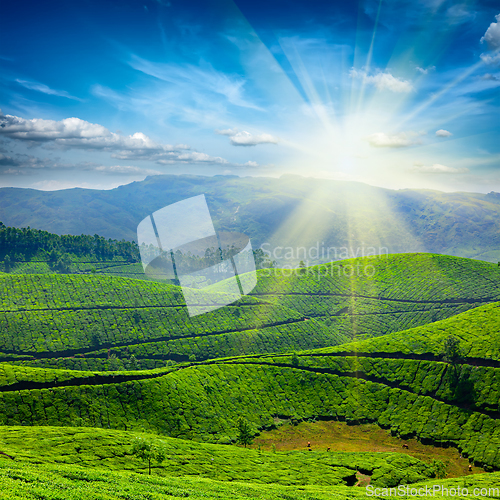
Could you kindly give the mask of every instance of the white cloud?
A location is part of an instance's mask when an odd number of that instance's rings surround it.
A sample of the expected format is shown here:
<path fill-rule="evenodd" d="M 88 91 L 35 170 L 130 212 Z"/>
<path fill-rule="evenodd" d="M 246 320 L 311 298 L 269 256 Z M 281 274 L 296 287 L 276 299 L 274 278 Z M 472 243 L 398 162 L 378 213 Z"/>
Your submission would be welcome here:
<path fill-rule="evenodd" d="M 215 130 L 215 133 L 221 135 L 229 136 L 231 144 L 235 146 L 254 146 L 258 144 L 268 143 L 275 144 L 279 143 L 277 138 L 269 134 L 252 134 L 246 131 L 240 131 L 236 128 L 231 129 Z"/>
<path fill-rule="evenodd" d="M 500 49 L 495 52 L 489 53 L 484 53 L 480 55 L 480 57 L 484 63 L 494 65 L 500 64 Z"/>
<path fill-rule="evenodd" d="M 258 144 L 270 143 L 271 144 L 277 144 L 279 139 L 269 134 L 258 134 L 254 135 L 246 131 L 242 131 L 230 137 L 230 141 L 232 145 L 239 146 L 254 146 Z"/>
<path fill-rule="evenodd" d="M 460 168 L 460 169 L 439 164 L 434 164 L 429 166 L 423 165 L 420 163 L 415 163 L 411 169 L 410 167 L 410 171 L 415 173 L 434 174 L 456 174 L 467 173 L 469 170 L 466 168 Z"/>
<path fill-rule="evenodd" d="M 169 164 L 182 162 L 185 163 L 206 163 L 227 164 L 228 161 L 220 157 L 213 157 L 207 154 L 198 152 L 172 153 L 170 152 L 162 155 L 162 159 L 156 159 L 157 163 L 162 164 Z"/>
<path fill-rule="evenodd" d="M 131 166 L 124 166 L 117 165 L 113 166 L 100 166 L 89 169 L 94 171 L 107 174 L 122 175 L 126 174 L 149 175 L 160 175 L 164 173 L 157 170 L 148 169 L 144 169 L 139 167 Z"/>
<path fill-rule="evenodd" d="M 389 135 L 381 132 L 372 134 L 366 138 L 370 145 L 374 147 L 386 147 L 393 148 L 406 147 L 410 146 L 421 143 L 415 138 L 422 134 L 414 132 L 402 132 L 398 134 Z"/>
<path fill-rule="evenodd" d="M 259 164 L 257 162 L 253 161 L 246 161 L 248 162 L 244 163 L 244 166 L 255 167 L 259 167 Z"/>
<path fill-rule="evenodd" d="M 485 33 L 485 35 L 480 39 L 481 43 L 486 42 L 491 50 L 500 49 L 500 13 L 494 17 L 498 22 L 492 22 Z"/>
<path fill-rule="evenodd" d="M 500 64 L 500 13 L 494 17 L 497 22 L 492 22 L 486 31 L 484 35 L 480 40 L 481 43 L 487 42 L 486 43 L 491 52 L 489 53 L 484 53 L 480 55 L 481 59 L 487 64 Z"/>
<path fill-rule="evenodd" d="M 171 145 L 157 143 L 141 132 L 126 136 L 111 132 L 103 126 L 98 124 L 93 124 L 78 118 L 69 118 L 59 121 L 39 119 L 33 119 L 29 120 L 11 115 L 3 115 L 0 109 L 0 134 L 11 139 L 49 145 L 56 148 L 96 150 L 113 152 L 112 157 L 125 160 L 147 160 L 159 163 L 228 163 L 225 159 L 218 157 L 212 157 L 207 154 L 193 151 L 184 152 L 190 148 L 186 144 Z"/>
<path fill-rule="evenodd" d="M 116 141 L 119 136 L 111 132 L 101 125 L 93 124 L 77 118 L 68 118 L 60 121 L 37 119 L 26 120 L 26 119 L 10 115 L 3 115 L 0 109 L 0 134 L 9 138 L 14 139 L 39 142 L 50 141 L 58 141 L 76 140 L 88 141 L 97 139 L 103 141 Z"/>
<path fill-rule="evenodd" d="M 452 133 L 446 130 L 442 129 L 435 131 L 435 135 L 438 137 L 449 137 L 453 135 Z"/>
<path fill-rule="evenodd" d="M 426 75 L 427 74 L 431 71 L 435 70 L 435 66 L 431 66 L 425 69 L 418 66 L 415 69 L 421 73 Z"/>
<path fill-rule="evenodd" d="M 350 72 L 350 77 L 356 79 L 361 79 L 366 84 L 374 85 L 379 90 L 387 90 L 398 93 L 407 93 L 413 91 L 413 85 L 409 81 L 398 78 L 389 73 L 378 73 L 374 75 L 368 75 L 366 71 L 359 71 L 353 68 Z"/>
<path fill-rule="evenodd" d="M 14 80 L 22 86 L 28 89 L 40 92 L 45 94 L 63 97 L 74 100 L 82 100 L 69 94 L 68 92 L 59 90 L 52 89 L 46 85 L 41 83 L 30 81 L 23 80 L 19 79 Z"/>
<path fill-rule="evenodd" d="M 236 128 L 232 128 L 234 129 L 224 129 L 220 130 L 216 129 L 215 132 L 216 134 L 220 135 L 229 136 L 233 136 L 237 134 L 238 133 L 238 129 Z"/>

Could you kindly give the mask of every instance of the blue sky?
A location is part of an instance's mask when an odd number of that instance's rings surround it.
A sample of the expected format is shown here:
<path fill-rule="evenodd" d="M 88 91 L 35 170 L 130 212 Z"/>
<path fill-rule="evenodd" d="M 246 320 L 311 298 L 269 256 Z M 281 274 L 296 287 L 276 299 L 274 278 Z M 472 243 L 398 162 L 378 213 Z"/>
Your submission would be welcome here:
<path fill-rule="evenodd" d="M 500 191 L 500 9 L 498 1 L 452 2 L 446 0 L 361 2 L 256 0 L 179 1 L 175 0 L 48 2 L 3 1 L 0 46 L 0 185 L 55 189 L 78 186 L 105 189 L 160 173 L 219 174 L 274 176 L 290 173 L 329 179 L 353 180 L 390 188 L 425 188 L 449 191 Z"/>

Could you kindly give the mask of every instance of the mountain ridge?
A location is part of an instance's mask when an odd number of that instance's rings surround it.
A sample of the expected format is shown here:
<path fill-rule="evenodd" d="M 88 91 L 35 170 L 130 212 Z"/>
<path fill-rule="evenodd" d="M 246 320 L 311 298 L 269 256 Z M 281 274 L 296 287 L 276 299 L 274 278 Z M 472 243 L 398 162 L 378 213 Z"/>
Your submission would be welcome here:
<path fill-rule="evenodd" d="M 428 190 L 392 190 L 349 181 L 336 181 L 288 175 L 279 178 L 253 177 L 181 175 L 157 175 L 109 190 L 94 190 L 78 188 L 58 191 L 42 191 L 20 188 L 0 188 L 0 219 L 7 225 L 18 227 L 27 226 L 60 234 L 99 234 L 107 238 L 135 240 L 137 224 L 151 213 L 168 205 L 196 195 L 205 194 L 216 231 L 241 231 L 251 238 L 254 249 L 268 242 L 271 249 L 279 246 L 295 248 L 312 247 L 318 243 L 328 247 L 358 248 L 368 246 L 387 248 L 388 253 L 419 252 L 443 253 L 495 262 L 500 259 L 500 194 L 492 192 L 488 194 L 459 192 L 450 193 Z M 295 257 L 288 260 L 291 265 L 297 265 L 300 259 Z M 320 262 L 312 258 L 311 264 Z"/>

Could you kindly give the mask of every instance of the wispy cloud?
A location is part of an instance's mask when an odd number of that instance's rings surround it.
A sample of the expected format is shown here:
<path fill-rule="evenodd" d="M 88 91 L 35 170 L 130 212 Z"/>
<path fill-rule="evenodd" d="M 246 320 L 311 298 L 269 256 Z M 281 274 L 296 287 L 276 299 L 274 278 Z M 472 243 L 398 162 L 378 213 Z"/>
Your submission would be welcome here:
<path fill-rule="evenodd" d="M 452 133 L 446 130 L 442 129 L 435 131 L 435 135 L 438 137 L 449 137 L 453 135 Z"/>
<path fill-rule="evenodd" d="M 379 90 L 386 90 L 397 93 L 406 93 L 411 92 L 414 88 L 410 81 L 401 79 L 393 76 L 391 73 L 383 73 L 381 72 L 374 75 L 370 75 L 365 71 L 361 70 L 357 70 L 353 68 L 350 72 L 350 77 L 354 79 L 359 79 L 363 81 L 363 83 L 375 86 Z"/>
<path fill-rule="evenodd" d="M 464 3 L 460 4 L 455 4 L 448 8 L 446 12 L 446 20 L 448 24 L 452 24 L 456 25 L 465 23 L 466 22 L 472 21 L 476 18 L 477 14 L 475 11 L 471 10 L 467 4 Z"/>
<path fill-rule="evenodd" d="M 415 163 L 409 170 L 414 173 L 431 174 L 460 174 L 469 172 L 468 168 L 456 168 L 443 165 L 439 164 L 435 164 L 427 166 L 419 163 Z"/>
<path fill-rule="evenodd" d="M 133 166 L 123 166 L 119 165 L 107 166 L 92 162 L 84 162 L 74 163 L 62 162 L 58 159 L 44 158 L 39 158 L 32 155 L 20 154 L 14 154 L 11 156 L 5 155 L 0 153 L 0 170 L 2 174 L 20 175 L 27 174 L 36 170 L 69 170 L 101 173 L 111 175 L 155 175 L 162 174 L 161 171 Z"/>
<path fill-rule="evenodd" d="M 62 90 L 56 90 L 51 88 L 44 84 L 37 82 L 18 79 L 14 79 L 18 84 L 28 89 L 40 92 L 48 95 L 52 95 L 56 96 L 63 97 L 74 100 L 81 101 L 81 99 L 71 95 L 67 92 Z"/>
<path fill-rule="evenodd" d="M 234 129 L 221 129 L 223 130 L 216 129 L 215 132 L 216 134 L 228 136 L 233 136 L 237 134 L 239 132 L 237 128 L 232 128 Z"/>
<path fill-rule="evenodd" d="M 91 169 L 97 172 L 113 175 L 132 175 L 130 174 L 139 175 L 159 175 L 163 173 L 157 170 L 147 169 L 142 168 L 134 166 L 124 166 L 116 165 L 114 166 L 98 166 Z"/>
<path fill-rule="evenodd" d="M 418 66 L 415 69 L 421 73 L 426 75 L 430 72 L 428 71 L 432 71 L 436 69 L 435 66 L 431 66 L 427 68 L 422 68 Z"/>
<path fill-rule="evenodd" d="M 380 132 L 369 135 L 366 139 L 371 146 L 380 148 L 384 147 L 391 148 L 397 148 L 406 147 L 422 143 L 416 138 L 423 134 L 415 132 L 403 132 L 396 134 L 389 135 L 385 133 Z"/>
<path fill-rule="evenodd" d="M 174 85 L 181 89 L 189 85 L 191 90 L 203 91 L 222 96 L 230 103 L 236 106 L 261 110 L 263 109 L 246 99 L 244 96 L 243 88 L 245 84 L 245 79 L 237 75 L 230 75 L 216 70 L 209 63 L 201 63 L 198 67 L 190 64 L 157 63 L 146 60 L 134 55 L 130 59 L 129 64 L 131 67 L 143 73 Z"/>
<path fill-rule="evenodd" d="M 500 81 L 500 77 L 497 76 L 489 73 L 485 74 L 481 77 L 482 80 L 491 81 Z"/>

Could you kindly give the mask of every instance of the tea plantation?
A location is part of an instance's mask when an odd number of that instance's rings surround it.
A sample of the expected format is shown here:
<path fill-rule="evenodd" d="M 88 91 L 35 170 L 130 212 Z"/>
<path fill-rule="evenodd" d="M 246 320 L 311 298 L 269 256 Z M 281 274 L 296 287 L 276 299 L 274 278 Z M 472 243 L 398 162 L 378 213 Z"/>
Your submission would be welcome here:
<path fill-rule="evenodd" d="M 180 288 L 173 285 L 101 275 L 0 273 L 0 494 L 0 498 L 27 499 L 164 499 L 174 497 L 292 499 L 353 499 L 367 496 L 365 488 L 355 488 L 363 474 L 374 488 L 440 485 L 452 488 L 486 488 L 490 498 L 499 498 L 500 440 L 500 269 L 492 264 L 431 254 L 408 254 L 347 261 L 300 270 L 289 275 L 287 270 L 260 270 L 256 290 L 233 305 L 189 319 Z M 280 419 L 295 422 L 310 419 L 342 420 L 354 425 L 371 421 L 402 439 L 415 438 L 430 445 L 455 447 L 462 455 L 491 473 L 441 481 L 439 464 L 396 453 L 346 453 L 321 450 L 274 453 L 236 447 L 238 417 L 247 419 L 252 433 L 274 428 Z M 160 442 L 167 456 L 148 477 L 147 466 L 133 452 L 133 441 L 140 436 Z M 374 273 L 345 273 L 346 266 L 374 269 Z"/>
<path fill-rule="evenodd" d="M 169 284 L 107 276 L 50 274 L 0 274 L 0 360 L 42 367 L 97 371 L 151 369 L 189 360 L 202 360 L 245 354 L 277 353 L 313 349 L 341 344 L 350 339 L 379 336 L 444 319 L 489 302 L 500 300 L 500 269 L 492 264 L 460 258 L 428 254 L 404 254 L 355 259 L 293 271 L 276 269 L 259 270 L 258 284 L 252 294 L 231 305 L 195 318 L 189 319 L 180 287 Z"/>
<path fill-rule="evenodd" d="M 346 338 L 296 311 L 251 297 L 245 297 L 236 304 L 193 318 L 189 318 L 180 288 L 172 285 L 111 277 L 67 275 L 16 275 L 0 274 L 0 299 L 2 308 L 0 315 L 1 360 L 25 359 L 34 366 L 52 366 L 85 370 L 153 368 L 164 365 L 166 361 L 180 361 L 192 358 L 201 359 L 248 353 L 283 352 L 328 346 L 343 342 Z"/>
<path fill-rule="evenodd" d="M 483 304 L 500 300 L 500 267 L 486 262 L 435 254 L 418 254 L 400 254 L 342 260 L 319 266 L 296 270 L 274 269 L 260 270 L 258 283 L 251 295 L 294 309 L 325 324 L 332 330 L 350 337 L 365 335 L 370 337 L 407 329 L 450 317 Z"/>
<path fill-rule="evenodd" d="M 402 437 L 416 437 L 426 442 L 456 446 L 477 463 L 500 468 L 500 419 L 499 394 L 500 368 L 488 366 L 489 358 L 483 358 L 483 366 L 468 363 L 466 358 L 459 363 L 405 357 L 404 353 L 364 353 L 360 351 L 347 351 L 346 347 L 368 346 L 385 341 L 387 346 L 400 335 L 396 333 L 382 338 L 294 355 L 262 355 L 221 359 L 175 366 L 164 370 L 102 374 L 17 367 L 6 368 L 2 380 L 1 416 L 3 425 L 36 425 L 83 426 L 132 430 L 146 429 L 152 432 L 179 438 L 228 443 L 236 439 L 235 420 L 241 414 L 251 422 L 255 430 L 273 427 L 275 417 L 302 419 L 314 417 L 346 420 L 352 423 L 375 422 Z M 471 331 L 484 326 L 484 308 L 498 313 L 498 304 L 493 304 L 433 325 L 437 336 L 442 335 L 443 327 L 454 321 L 461 322 L 465 314 Z M 432 327 L 426 326 L 419 329 L 429 331 Z M 495 329 L 499 324 L 494 322 L 490 326 Z"/>

